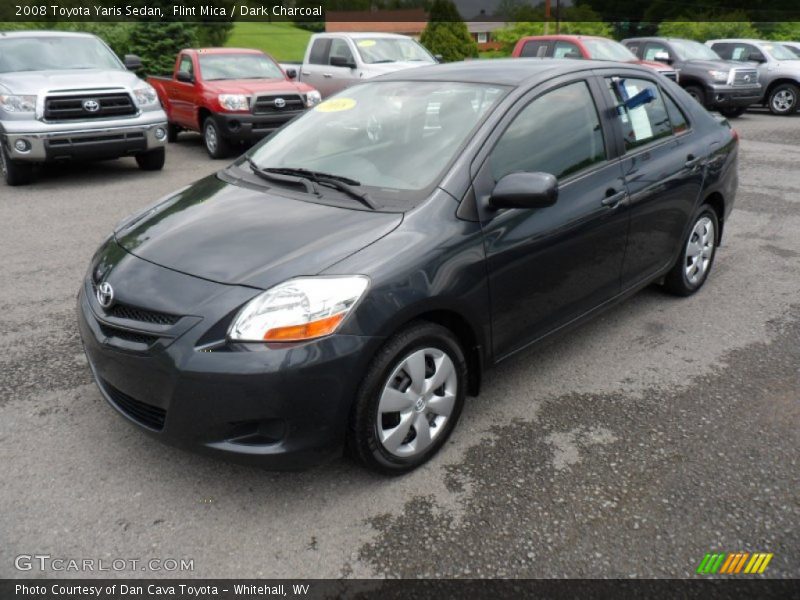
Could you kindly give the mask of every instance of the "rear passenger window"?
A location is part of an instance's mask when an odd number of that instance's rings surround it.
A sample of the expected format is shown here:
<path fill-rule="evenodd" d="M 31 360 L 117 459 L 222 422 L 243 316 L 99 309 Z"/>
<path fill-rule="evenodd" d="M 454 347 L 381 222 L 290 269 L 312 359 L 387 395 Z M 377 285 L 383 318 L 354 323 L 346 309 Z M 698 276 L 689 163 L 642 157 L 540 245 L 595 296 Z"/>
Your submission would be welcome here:
<path fill-rule="evenodd" d="M 545 57 L 547 50 L 547 42 L 535 41 L 529 41 L 524 44 L 519 57 Z"/>
<path fill-rule="evenodd" d="M 663 96 L 667 109 L 668 114 L 672 125 L 672 129 L 675 134 L 683 133 L 689 129 L 689 123 L 684 113 L 677 104 L 668 94 L 664 93 Z"/>
<path fill-rule="evenodd" d="M 490 157 L 490 165 L 495 181 L 512 172 L 546 172 L 562 178 L 578 172 L 606 159 L 604 141 L 597 110 L 587 85 L 583 80 L 547 92 L 533 101 L 518 114 L 499 140 Z"/>
<path fill-rule="evenodd" d="M 606 79 L 609 92 L 617 106 L 617 115 L 622 128 L 626 149 L 631 149 L 651 142 L 672 135 L 672 127 L 663 98 L 658 86 L 651 81 L 631 78 L 619 78 L 615 77 Z"/>
<path fill-rule="evenodd" d="M 309 64 L 328 65 L 328 57 L 331 40 L 323 38 L 315 40 L 312 46 L 309 57 Z"/>

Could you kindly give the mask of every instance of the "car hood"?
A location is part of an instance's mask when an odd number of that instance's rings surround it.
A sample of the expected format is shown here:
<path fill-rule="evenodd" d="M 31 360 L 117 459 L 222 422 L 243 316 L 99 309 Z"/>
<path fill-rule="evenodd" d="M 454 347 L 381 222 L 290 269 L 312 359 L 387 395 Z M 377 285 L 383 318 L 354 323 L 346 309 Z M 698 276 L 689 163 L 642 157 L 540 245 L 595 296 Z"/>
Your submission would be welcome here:
<path fill-rule="evenodd" d="M 133 88 L 144 84 L 134 73 L 120 69 L 109 70 L 97 69 L 73 69 L 71 70 L 59 70 L 4 73 L 0 74 L 0 84 L 14 94 L 43 94 L 48 92 L 65 91 L 79 91 L 83 89 L 90 89 L 96 91 L 103 88 Z"/>
<path fill-rule="evenodd" d="M 238 94 L 243 94 L 250 95 L 264 93 L 304 93 L 314 88 L 302 83 L 287 80 L 283 78 L 277 78 L 275 79 L 262 79 L 207 81 L 203 81 L 203 85 L 206 90 L 217 93 Z"/>
<path fill-rule="evenodd" d="M 695 68 L 709 70 L 729 70 L 736 67 L 741 68 L 747 65 L 744 65 L 740 62 L 721 60 L 703 60 L 698 59 L 687 61 L 686 65 L 690 65 Z"/>
<path fill-rule="evenodd" d="M 115 234 L 118 243 L 130 253 L 150 262 L 184 273 L 221 283 L 243 285 L 265 289 L 292 277 L 304 275 L 315 275 L 387 234 L 400 224 L 403 215 L 342 208 L 297 200 L 263 190 L 252 189 L 224 182 L 216 176 L 210 176 L 177 193 L 118 227 Z"/>

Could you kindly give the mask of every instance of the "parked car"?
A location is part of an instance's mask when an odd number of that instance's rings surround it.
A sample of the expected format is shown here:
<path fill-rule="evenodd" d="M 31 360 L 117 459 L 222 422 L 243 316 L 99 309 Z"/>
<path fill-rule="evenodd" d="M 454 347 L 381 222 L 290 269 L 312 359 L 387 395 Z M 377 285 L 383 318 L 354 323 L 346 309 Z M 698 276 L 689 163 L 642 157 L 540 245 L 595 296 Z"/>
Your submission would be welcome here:
<path fill-rule="evenodd" d="M 763 90 L 758 82 L 758 73 L 754 67 L 723 60 L 712 50 L 699 42 L 676 38 L 652 37 L 640 37 L 621 41 L 640 59 L 661 61 L 672 66 L 679 72 L 680 84 L 688 93 L 709 110 L 716 110 L 728 118 L 734 118 L 743 114 L 748 106 L 760 102 Z"/>
<path fill-rule="evenodd" d="M 142 170 L 159 170 L 164 166 L 167 122 L 154 89 L 127 69 L 141 67 L 141 61 L 133 55 L 127 55 L 124 64 L 97 36 L 77 33 L 36 31 L 0 32 L 0 169 L 7 185 L 21 185 L 31 181 L 34 164 L 71 159 L 104 159 L 133 156 Z"/>
<path fill-rule="evenodd" d="M 321 96 L 312 86 L 291 80 L 270 56 L 259 50 L 232 48 L 183 49 L 177 56 L 172 77 L 151 76 L 146 79 L 156 90 L 169 118 L 169 142 L 175 142 L 181 129 L 202 132 L 205 149 L 212 158 L 228 157 L 239 146 L 260 140 L 321 101 Z"/>
<path fill-rule="evenodd" d="M 395 71 L 437 63 L 437 59 L 413 38 L 397 34 L 379 33 L 321 33 L 311 36 L 302 63 L 281 63 L 289 76 L 296 76 L 301 81 L 314 86 L 325 98 L 363 80 Z"/>
<path fill-rule="evenodd" d="M 781 42 L 781 44 L 789 50 L 793 54 L 798 58 L 800 58 L 800 42 Z"/>
<path fill-rule="evenodd" d="M 762 87 L 762 101 L 774 115 L 789 115 L 797 111 L 800 98 L 800 59 L 782 43 L 749 39 L 725 39 L 723 40 L 710 40 L 705 43 L 723 58 L 757 69 L 759 81 Z"/>
<path fill-rule="evenodd" d="M 678 80 L 677 71 L 664 63 L 656 61 L 641 61 L 627 48 L 619 42 L 606 38 L 594 36 L 570 35 L 546 35 L 544 36 L 529 36 L 521 38 L 516 44 L 512 54 L 513 57 L 538 57 L 591 59 L 598 60 L 616 61 L 643 65 L 651 68 L 674 81 Z"/>
<path fill-rule="evenodd" d="M 478 394 L 483 370 L 539 341 L 566 330 L 654 282 L 683 297 L 699 291 L 708 277 L 737 189 L 737 136 L 725 119 L 709 114 L 677 85 L 646 67 L 607 62 L 511 59 L 447 64 L 402 71 L 360 84 L 308 111 L 220 172 L 180 190 L 120 224 L 94 255 L 79 293 L 79 327 L 92 372 L 103 396 L 124 418 L 161 440 L 209 453 L 274 467 L 308 466 L 345 447 L 366 465 L 381 472 L 398 473 L 418 467 L 442 447 L 456 424 L 467 394 Z"/>

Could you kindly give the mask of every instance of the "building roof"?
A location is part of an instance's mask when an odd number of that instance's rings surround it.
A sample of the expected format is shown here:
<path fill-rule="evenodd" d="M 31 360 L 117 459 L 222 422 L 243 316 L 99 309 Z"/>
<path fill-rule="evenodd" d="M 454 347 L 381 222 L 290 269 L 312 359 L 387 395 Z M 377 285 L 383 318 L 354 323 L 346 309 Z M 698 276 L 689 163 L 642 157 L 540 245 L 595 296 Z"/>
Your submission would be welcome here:
<path fill-rule="evenodd" d="M 358 11 L 326 11 L 325 31 L 330 33 L 339 32 L 351 33 L 356 32 L 371 31 L 377 33 L 405 33 L 418 34 L 422 32 L 428 23 L 428 14 L 420 8 L 419 9 Z"/>

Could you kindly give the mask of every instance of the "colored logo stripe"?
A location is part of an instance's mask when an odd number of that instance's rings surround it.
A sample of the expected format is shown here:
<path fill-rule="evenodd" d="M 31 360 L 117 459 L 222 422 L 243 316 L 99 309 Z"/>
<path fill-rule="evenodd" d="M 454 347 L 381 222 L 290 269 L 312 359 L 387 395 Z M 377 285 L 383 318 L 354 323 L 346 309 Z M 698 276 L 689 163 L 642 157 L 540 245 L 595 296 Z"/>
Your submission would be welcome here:
<path fill-rule="evenodd" d="M 723 574 L 760 574 L 764 572 L 767 566 L 773 557 L 773 553 L 756 553 L 752 554 L 745 552 L 740 552 L 736 553 L 706 553 L 695 573 L 702 574 L 714 574 L 718 573 Z"/>

